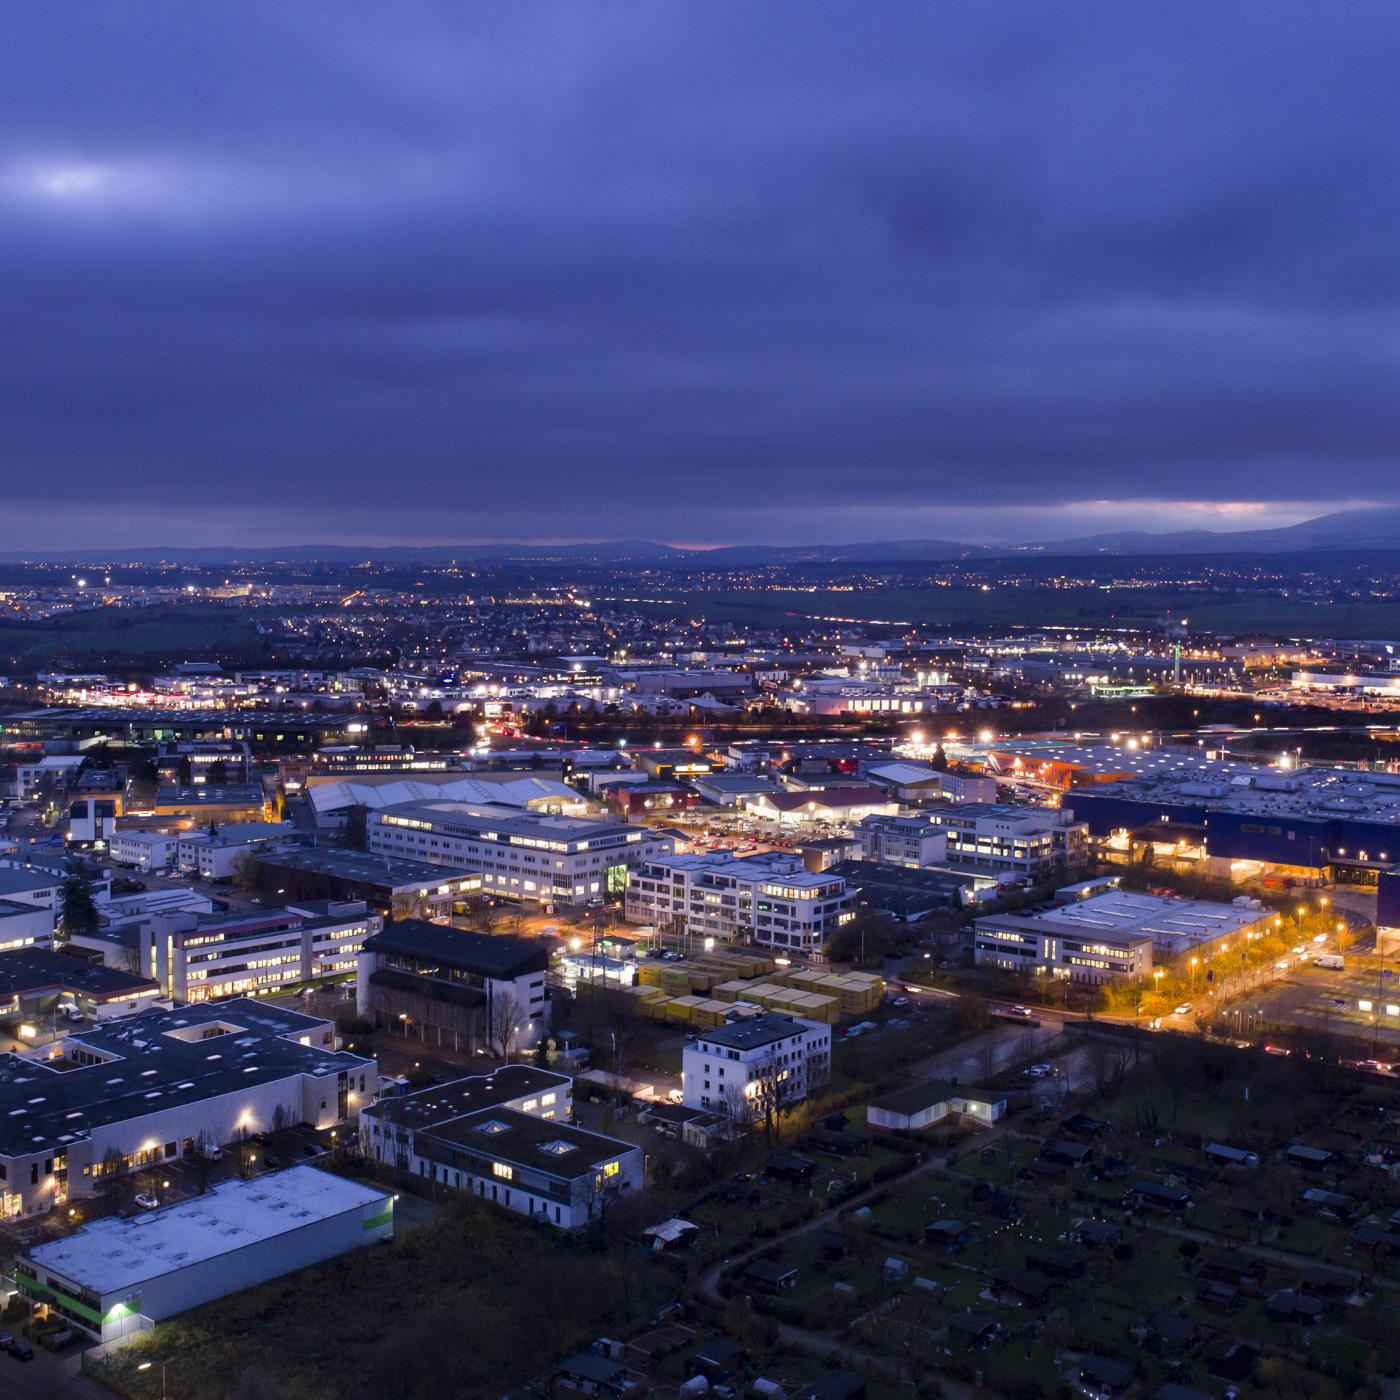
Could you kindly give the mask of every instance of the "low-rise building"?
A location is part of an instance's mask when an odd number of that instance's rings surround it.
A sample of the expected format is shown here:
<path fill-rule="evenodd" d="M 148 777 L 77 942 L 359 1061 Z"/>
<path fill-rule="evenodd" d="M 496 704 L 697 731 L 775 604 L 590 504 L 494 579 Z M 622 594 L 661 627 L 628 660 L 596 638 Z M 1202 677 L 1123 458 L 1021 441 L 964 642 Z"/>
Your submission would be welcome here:
<path fill-rule="evenodd" d="M 566 1076 L 524 1065 L 504 1065 L 489 1075 L 472 1076 L 400 1098 L 383 1099 L 363 1113 L 359 1135 L 363 1152 L 383 1163 L 568 1230 L 579 1228 L 599 1217 L 613 1199 L 643 1189 L 644 1161 L 640 1147 L 576 1127 L 571 1122 L 571 1080 Z"/>
<path fill-rule="evenodd" d="M 723 852 L 710 855 L 668 855 L 643 864 L 628 883 L 625 908 L 628 919 L 668 931 L 725 941 L 745 940 L 774 947 L 802 951 L 816 951 L 835 930 L 854 916 L 855 895 L 840 876 L 809 871 L 800 857 L 773 853 L 740 858 Z"/>
<path fill-rule="evenodd" d="M 243 862 L 261 850 L 288 844 L 295 846 L 309 844 L 308 838 L 298 835 L 292 822 L 236 822 L 222 826 L 213 831 L 192 832 L 179 836 L 174 861 L 180 871 L 207 881 L 220 881 L 234 878 Z"/>
<path fill-rule="evenodd" d="M 0 952 L 0 1019 L 19 1022 L 22 1037 L 26 1026 L 36 1031 L 61 1019 L 66 1028 L 89 1016 L 102 1021 L 148 1009 L 161 992 L 155 981 L 50 949 L 34 947 Z"/>
<path fill-rule="evenodd" d="M 116 864 L 133 868 L 142 873 L 149 873 L 167 870 L 174 865 L 179 836 L 167 832 L 139 829 L 118 829 L 108 839 L 108 852 L 110 859 Z"/>
<path fill-rule="evenodd" d="M 254 859 L 254 877 L 260 890 L 298 899 L 362 900 L 378 913 L 405 916 L 410 909 L 434 916 L 445 916 L 481 897 L 483 881 L 480 872 L 416 860 L 392 858 L 344 848 L 317 847 L 309 849 L 259 850 Z"/>
<path fill-rule="evenodd" d="M 133 1217 L 110 1217 L 97 1220 L 60 1239 L 28 1247 L 15 1261 L 15 1278 L 21 1295 L 98 1342 L 112 1341 L 188 1309 L 393 1236 L 393 1197 L 380 1189 L 305 1165 L 251 1179 L 225 1181 L 199 1196 Z"/>
<path fill-rule="evenodd" d="M 900 803 L 888 793 L 873 785 L 848 785 L 817 787 L 804 790 L 753 794 L 741 798 L 739 805 L 759 820 L 773 823 L 781 827 L 798 827 L 812 824 L 853 823 L 871 815 L 897 815 Z"/>
<path fill-rule="evenodd" d="M 870 1126 L 893 1131 L 914 1131 L 938 1125 L 953 1117 L 980 1126 L 989 1126 L 1006 1114 L 1006 1100 L 995 1094 L 971 1088 L 960 1088 L 942 1081 L 930 1081 L 922 1084 L 894 1091 L 871 1100 L 867 1106 L 867 1120 Z"/>
<path fill-rule="evenodd" d="M 1170 898 L 1116 890 L 1061 906 L 1041 915 L 1000 914 L 977 919 L 973 936 L 976 962 L 1020 972 L 1097 982 L 1146 976 L 1154 966 L 1194 957 L 1202 966 L 1232 950 L 1247 952 L 1249 942 L 1267 932 L 1271 914 L 1251 902 L 1228 904 Z"/>
<path fill-rule="evenodd" d="M 243 997 L 217 1003 L 147 1012 L 74 1033 L 43 1050 L 0 1056 L 0 1213 L 8 1217 L 45 1211 L 93 1192 L 107 1176 L 173 1161 L 282 1122 L 331 1128 L 357 1113 L 375 1091 L 378 1067 L 373 1059 L 336 1050 L 332 1022 Z"/>
<path fill-rule="evenodd" d="M 686 1107 L 716 1111 L 738 1121 L 762 1115 L 774 1107 L 799 1102 L 830 1077 L 831 1030 L 829 1025 L 775 1013 L 763 1013 L 699 1032 L 695 1041 L 686 1043 L 683 1054 L 683 1094 Z"/>

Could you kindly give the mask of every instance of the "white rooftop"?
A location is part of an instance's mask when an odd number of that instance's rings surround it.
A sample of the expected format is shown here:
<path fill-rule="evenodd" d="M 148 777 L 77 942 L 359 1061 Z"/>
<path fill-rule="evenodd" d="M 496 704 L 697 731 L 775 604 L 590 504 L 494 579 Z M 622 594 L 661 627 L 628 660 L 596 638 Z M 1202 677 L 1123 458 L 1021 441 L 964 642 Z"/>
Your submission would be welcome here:
<path fill-rule="evenodd" d="M 1073 928 L 1118 939 L 1150 937 L 1157 949 L 1168 954 L 1175 954 L 1253 926 L 1267 916 L 1268 911 L 1260 908 L 1142 894 L 1119 889 L 1058 907 L 1042 916 L 1029 916 L 1028 922 L 1041 922 L 1059 929 Z"/>
<path fill-rule="evenodd" d="M 34 1264 L 99 1295 L 125 1291 L 149 1280 L 370 1204 L 388 1201 L 385 1192 L 309 1166 L 299 1166 L 248 1181 L 233 1180 L 220 1184 L 199 1197 L 128 1218 L 110 1217 L 88 1224 L 69 1237 L 35 1247 L 27 1255 Z"/>

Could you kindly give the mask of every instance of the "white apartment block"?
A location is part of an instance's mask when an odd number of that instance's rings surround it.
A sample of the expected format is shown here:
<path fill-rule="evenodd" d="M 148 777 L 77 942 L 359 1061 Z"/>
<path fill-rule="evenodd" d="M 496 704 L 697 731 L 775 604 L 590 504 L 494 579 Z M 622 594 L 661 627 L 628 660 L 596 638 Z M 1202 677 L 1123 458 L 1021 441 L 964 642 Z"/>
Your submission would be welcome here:
<path fill-rule="evenodd" d="M 212 833 L 205 831 L 182 835 L 177 842 L 175 863 L 182 872 L 197 874 L 201 879 L 213 881 L 233 878 L 245 858 L 258 851 L 265 850 L 296 836 L 292 822 L 263 823 L 229 823 Z"/>
<path fill-rule="evenodd" d="M 524 812 L 514 808 L 447 802 L 413 802 L 394 806 L 369 814 L 369 850 L 375 854 L 481 871 L 484 892 L 501 897 L 545 904 L 583 901 L 622 891 L 629 872 L 651 859 L 672 853 L 674 840 L 645 828 L 616 822 Z"/>
<path fill-rule="evenodd" d="M 800 1101 L 830 1077 L 831 1031 L 829 1025 L 775 1013 L 763 1013 L 698 1033 L 697 1039 L 686 1044 L 683 1054 L 683 1100 L 687 1107 L 718 1112 L 743 1121 L 762 1109 L 764 1099 L 772 1092 L 786 1105 Z"/>
<path fill-rule="evenodd" d="M 808 871 L 799 856 L 769 854 L 738 858 L 723 852 L 712 855 L 670 855 L 647 862 L 631 877 L 626 894 L 626 917 L 632 922 L 651 924 L 665 931 L 726 941 L 745 941 L 802 952 L 816 951 L 839 926 L 854 917 L 856 896 L 842 877 Z"/>

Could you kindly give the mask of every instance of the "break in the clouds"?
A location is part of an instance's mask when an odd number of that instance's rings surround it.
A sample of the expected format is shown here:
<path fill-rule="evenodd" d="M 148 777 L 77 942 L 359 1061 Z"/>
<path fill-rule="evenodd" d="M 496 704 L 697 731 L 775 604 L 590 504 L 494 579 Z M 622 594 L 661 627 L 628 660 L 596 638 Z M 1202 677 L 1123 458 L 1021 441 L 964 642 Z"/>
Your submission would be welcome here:
<path fill-rule="evenodd" d="M 1400 15 L 1390 3 L 941 4 L 752 3 L 201 5 L 22 6 L 5 15 L 0 57 L 0 312 L 0 499 L 11 545 L 646 536 L 691 541 L 798 541 L 928 535 L 1045 537 L 1092 527 L 1273 524 L 1347 501 L 1397 501 L 1400 189 L 1394 162 Z"/>

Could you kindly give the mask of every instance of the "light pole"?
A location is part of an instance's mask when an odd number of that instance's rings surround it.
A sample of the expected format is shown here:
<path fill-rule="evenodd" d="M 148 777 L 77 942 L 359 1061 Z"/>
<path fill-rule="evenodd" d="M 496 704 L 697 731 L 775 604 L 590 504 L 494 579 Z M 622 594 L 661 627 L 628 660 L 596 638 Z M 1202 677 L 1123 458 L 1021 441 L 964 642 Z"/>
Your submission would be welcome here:
<path fill-rule="evenodd" d="M 166 1361 L 161 1361 L 161 1392 L 162 1400 L 166 1400 L 167 1391 L 166 1388 Z M 139 1364 L 137 1368 L 140 1373 L 149 1370 L 154 1363 L 148 1361 Z"/>

